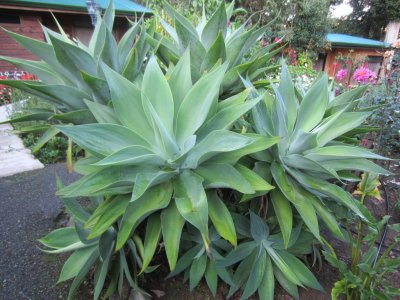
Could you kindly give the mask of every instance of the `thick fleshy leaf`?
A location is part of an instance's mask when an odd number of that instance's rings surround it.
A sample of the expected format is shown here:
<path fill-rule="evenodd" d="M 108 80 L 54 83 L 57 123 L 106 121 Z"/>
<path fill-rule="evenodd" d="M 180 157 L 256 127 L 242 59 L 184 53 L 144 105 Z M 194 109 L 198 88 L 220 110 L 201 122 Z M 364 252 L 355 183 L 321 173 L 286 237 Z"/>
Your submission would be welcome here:
<path fill-rule="evenodd" d="M 172 93 L 167 80 L 164 75 L 159 66 L 154 56 L 149 60 L 143 76 L 142 87 L 142 93 L 144 93 L 149 101 L 156 112 L 162 123 L 170 134 L 173 135 L 174 102 Z"/>
<path fill-rule="evenodd" d="M 253 138 L 243 135 L 225 130 L 218 130 L 212 132 L 208 135 L 189 152 L 187 157 L 183 165 L 185 167 L 196 168 L 200 164 L 220 152 L 228 152 L 241 149 L 255 142 Z"/>
<path fill-rule="evenodd" d="M 273 300 L 274 298 L 275 281 L 274 277 L 272 264 L 271 260 L 269 256 L 267 256 L 266 259 L 266 266 L 263 278 L 260 285 L 259 284 L 258 292 L 259 298 L 265 300 Z"/>
<path fill-rule="evenodd" d="M 294 204 L 297 210 L 310 230 L 315 236 L 318 239 L 320 239 L 318 221 L 314 207 L 312 205 L 304 194 L 302 188 L 296 185 L 288 176 L 285 172 L 282 166 L 274 162 L 271 167 L 271 172 L 276 183 L 279 186 L 280 190 L 288 200 Z"/>
<path fill-rule="evenodd" d="M 206 119 L 213 102 L 216 102 L 219 91 L 219 89 L 222 79 L 228 65 L 224 64 L 213 71 L 205 75 L 193 86 L 184 99 L 177 113 L 176 126 L 176 137 L 179 145 L 183 145 L 187 138 L 196 132 L 196 131 L 203 123 Z"/>
<path fill-rule="evenodd" d="M 318 215 L 323 221 L 329 229 L 335 236 L 336 237 L 344 241 L 344 237 L 337 221 L 334 215 L 325 207 L 323 205 L 316 197 L 309 194 L 309 196 L 307 197 L 314 207 L 315 208 Z"/>
<path fill-rule="evenodd" d="M 199 244 L 186 251 L 181 257 L 177 263 L 175 269 L 166 277 L 169 278 L 175 276 L 189 267 L 193 261 L 193 260 L 198 252 L 202 249 L 203 245 Z"/>
<path fill-rule="evenodd" d="M 64 67 L 58 62 L 54 52 L 53 48 L 50 44 L 34 39 L 3 29 L 5 33 L 26 49 L 29 49 L 29 51 L 46 62 L 54 68 L 58 73 L 63 75 L 63 80 L 66 81 L 71 82 L 67 75 L 68 74 Z"/>
<path fill-rule="evenodd" d="M 206 282 L 214 298 L 216 297 L 217 288 L 218 282 L 218 276 L 216 268 L 214 263 L 210 260 L 209 259 L 205 273 L 205 276 Z"/>
<path fill-rule="evenodd" d="M 298 288 L 296 284 L 295 284 L 289 280 L 288 279 L 279 268 L 274 266 L 273 270 L 275 277 L 279 283 L 284 289 L 287 292 L 295 299 L 298 300 L 299 298 Z"/>
<path fill-rule="evenodd" d="M 149 188 L 158 184 L 163 183 L 168 181 L 178 173 L 175 171 L 164 171 L 160 170 L 162 171 L 150 172 L 147 173 L 145 172 L 138 173 L 135 179 L 135 184 L 133 190 L 131 202 L 135 201 L 141 197 Z"/>
<path fill-rule="evenodd" d="M 88 260 L 92 254 L 96 251 L 96 247 L 87 247 L 89 248 L 80 249 L 74 252 L 67 260 L 64 265 L 62 269 L 58 280 L 57 283 L 61 283 L 62 282 L 70 279 L 78 275 L 82 268 Z"/>
<path fill-rule="evenodd" d="M 208 206 L 207 197 L 202 184 L 203 179 L 198 175 L 189 170 L 185 170 L 180 175 L 175 184 L 174 191 L 175 202 L 178 209 L 183 218 L 194 226 L 200 231 L 207 242 L 208 236 Z"/>
<path fill-rule="evenodd" d="M 244 242 L 240 244 L 232 251 L 222 260 L 218 260 L 216 263 L 218 268 L 219 267 L 227 267 L 236 263 L 243 260 L 251 254 L 257 246 L 257 243 L 253 241 L 249 241 L 251 242 Z"/>
<path fill-rule="evenodd" d="M 104 79 L 93 76 L 90 75 L 82 71 L 81 70 L 81 75 L 84 81 L 88 87 L 89 88 L 88 92 L 91 92 L 93 99 L 93 101 L 97 103 L 106 105 L 109 101 L 111 98 L 109 87 L 107 81 Z"/>
<path fill-rule="evenodd" d="M 0 56 L 0 60 L 2 60 L 12 64 L 18 68 L 26 71 L 33 74 L 40 79 L 48 84 L 63 84 L 64 82 L 62 78 L 55 72 L 51 68 L 48 64 L 42 61 L 33 61 L 16 58 L 3 56 Z"/>
<path fill-rule="evenodd" d="M 364 148 L 345 145 L 338 145 L 336 146 L 328 146 L 317 148 L 312 149 L 305 152 L 305 157 L 309 157 L 311 159 L 315 161 L 321 161 L 333 159 L 354 158 L 358 158 L 381 159 L 388 159 L 378 154 L 376 154 Z"/>
<path fill-rule="evenodd" d="M 338 186 L 319 179 L 308 176 L 303 173 L 299 174 L 293 171 L 291 171 L 297 180 L 304 185 L 309 187 L 312 189 L 337 201 L 350 209 L 363 219 L 366 220 L 366 216 L 362 213 L 356 203 L 357 200 L 353 198 L 350 194 Z"/>
<path fill-rule="evenodd" d="M 133 47 L 136 36 L 139 30 L 142 23 L 142 19 L 141 19 L 136 23 L 125 33 L 121 39 L 118 44 L 118 53 L 119 65 L 123 67 L 126 63 L 130 52 Z"/>
<path fill-rule="evenodd" d="M 144 245 L 144 252 L 143 263 L 142 268 L 140 273 L 143 273 L 149 265 L 153 257 L 156 250 L 161 233 L 161 226 L 160 215 L 158 214 L 154 214 L 148 218 L 147 222 L 145 238 Z"/>
<path fill-rule="evenodd" d="M 287 248 L 289 243 L 291 234 L 293 221 L 292 210 L 290 203 L 284 195 L 278 190 L 273 190 L 270 197 L 274 210 L 278 220 L 279 226 L 281 230 L 284 241 L 285 248 Z"/>
<path fill-rule="evenodd" d="M 227 298 L 229 298 L 240 288 L 245 284 L 249 277 L 255 258 L 256 260 L 257 253 L 258 255 L 257 250 L 253 250 L 251 254 L 241 261 L 234 274 L 232 282 Z"/>
<path fill-rule="evenodd" d="M 105 74 L 108 84 L 110 88 L 113 107 L 121 122 L 136 133 L 152 141 L 151 137 L 153 137 L 153 132 L 147 119 L 142 105 L 141 92 L 139 88 L 122 76 L 114 71 L 106 65 L 102 65 L 104 74 Z"/>
<path fill-rule="evenodd" d="M 85 278 L 87 274 L 91 269 L 94 263 L 98 260 L 99 256 L 99 252 L 97 247 L 94 247 L 95 250 L 93 252 L 88 258 L 87 260 L 81 268 L 80 270 L 73 281 L 70 287 L 67 300 L 72 300 L 78 288 Z"/>
<path fill-rule="evenodd" d="M 95 59 L 88 53 L 79 47 L 69 43 L 65 42 L 54 37 L 50 35 L 50 40 L 52 44 L 56 57 L 60 64 L 66 69 L 78 80 L 82 79 L 80 71 L 82 71 L 93 76 L 97 76 L 97 63 Z"/>
<path fill-rule="evenodd" d="M 236 232 L 232 217 L 228 209 L 221 199 L 220 199 L 215 191 L 211 191 L 207 193 L 208 203 L 208 211 L 210 218 L 218 233 L 222 237 L 230 242 L 233 246 L 237 246 L 237 239 Z"/>
<path fill-rule="evenodd" d="M 90 172 L 90 174 L 76 181 L 70 185 L 58 191 L 57 194 L 63 197 L 94 196 L 103 192 L 107 189 L 110 189 L 114 187 L 127 187 L 130 192 L 133 186 L 133 182 L 135 181 L 137 173 L 145 171 L 151 171 L 148 169 L 133 167 L 109 167 L 106 169 L 101 169 L 96 172 Z"/>
<path fill-rule="evenodd" d="M 205 180 L 204 184 L 205 188 L 230 188 L 246 194 L 251 194 L 255 192 L 251 185 L 241 173 L 236 169 L 232 166 L 227 164 L 213 164 L 205 163 L 195 169 L 194 172 L 201 176 Z"/>
<path fill-rule="evenodd" d="M 107 123 L 119 125 L 121 124 L 115 112 L 111 107 L 98 103 L 91 101 L 89 101 L 85 100 L 85 103 L 94 117 L 98 123 Z"/>
<path fill-rule="evenodd" d="M 95 163 L 94 165 L 102 166 L 119 165 L 144 165 L 161 166 L 165 164 L 165 160 L 151 151 L 144 147 L 140 146 L 130 146 L 122 149 L 117 151 L 101 160 Z"/>
<path fill-rule="evenodd" d="M 197 286 L 204 274 L 207 266 L 207 255 L 204 254 L 198 258 L 193 260 L 190 270 L 189 280 L 190 284 L 190 291 L 191 291 Z"/>
<path fill-rule="evenodd" d="M 262 241 L 267 239 L 269 235 L 269 229 L 264 219 L 258 216 L 257 214 L 250 210 L 250 230 L 252 238 L 258 243 Z"/>
<path fill-rule="evenodd" d="M 332 140 L 353 129 L 357 127 L 363 123 L 371 114 L 371 112 L 350 112 L 344 113 L 338 112 L 336 119 L 334 114 L 331 116 L 332 120 L 323 124 L 316 129 L 318 145 L 323 146 Z"/>
<path fill-rule="evenodd" d="M 219 111 L 202 126 L 197 133 L 200 138 L 204 137 L 208 133 L 214 130 L 220 130 L 227 129 L 237 120 L 251 109 L 258 103 L 261 98 L 248 101 L 235 105 L 230 106 L 223 110 Z M 248 94 L 248 91 L 243 91 L 244 95 Z"/>
<path fill-rule="evenodd" d="M 69 137 L 73 139 L 74 142 L 84 149 L 95 154 L 102 156 L 107 156 L 126 147 L 136 145 L 149 147 L 146 141 L 134 132 L 123 126 L 112 124 L 85 124 L 87 125 L 69 126 L 56 126 L 56 128 Z"/>
<path fill-rule="evenodd" d="M 107 244 L 108 249 L 106 254 L 103 259 L 103 260 L 98 268 L 99 268 L 99 275 L 95 283 L 94 295 L 94 299 L 96 300 L 99 298 L 105 282 L 109 267 L 112 254 L 112 251 L 114 247 L 115 242 L 113 240 L 111 243 Z"/>
<path fill-rule="evenodd" d="M 300 105 L 299 110 L 297 116 L 296 126 L 296 130 L 302 130 L 307 132 L 315 127 L 322 119 L 325 113 L 328 103 L 329 99 L 328 92 L 328 75 L 323 75 L 315 82 L 307 92 L 302 101 Z"/>
<path fill-rule="evenodd" d="M 283 61 L 282 66 L 281 79 L 279 87 L 279 92 L 285 104 L 287 115 L 287 128 L 290 133 L 293 129 L 296 121 L 299 104 L 295 94 L 295 88 L 287 66 Z"/>
<path fill-rule="evenodd" d="M 171 199 L 172 191 L 172 186 L 169 182 L 164 184 L 161 184 L 151 188 L 144 193 L 142 197 L 133 202 L 130 202 L 123 217 L 121 224 L 120 229 L 117 240 L 116 250 L 120 250 L 130 236 L 132 230 L 138 223 L 141 220 L 146 216 L 153 212 L 163 208 L 167 207 Z"/>
<path fill-rule="evenodd" d="M 285 251 L 277 251 L 277 252 L 284 261 L 289 264 L 291 269 L 295 274 L 301 282 L 303 284 L 306 286 L 310 287 L 317 290 L 324 291 L 324 290 L 315 277 L 311 271 L 297 258 L 291 254 Z"/>
<path fill-rule="evenodd" d="M 292 270 L 292 266 L 286 261 L 283 258 L 278 251 L 273 249 L 273 248 L 268 246 L 266 249 L 269 255 L 274 263 L 284 275 L 285 277 L 293 283 L 297 285 L 303 286 L 301 282 L 294 271 Z"/>
<path fill-rule="evenodd" d="M 280 137 L 267 137 L 256 134 L 243 134 L 246 136 L 254 139 L 254 142 L 240 149 L 232 151 L 225 153 L 218 154 L 211 158 L 209 162 L 224 163 L 234 164 L 241 158 L 247 155 L 261 151 L 269 148 L 274 145 L 279 141 Z"/>
<path fill-rule="evenodd" d="M 251 272 L 242 295 L 240 299 L 246 299 L 254 293 L 256 292 L 262 282 L 266 269 L 266 265 L 267 255 L 265 251 L 262 251 L 257 259 L 254 261 Z"/>
<path fill-rule="evenodd" d="M 82 109 L 80 110 L 76 110 L 64 113 L 59 114 L 55 114 L 49 119 L 53 119 L 58 120 L 65 124 L 71 123 L 77 125 L 84 124 L 93 123 L 97 122 L 90 110 L 86 109 Z"/>
<path fill-rule="evenodd" d="M 226 58 L 226 53 L 225 44 L 224 40 L 223 35 L 220 31 L 218 35 L 205 56 L 201 66 L 201 73 L 207 72 L 211 70 L 216 64 L 220 59 L 223 63 L 224 62 Z"/>
<path fill-rule="evenodd" d="M 53 231 L 48 234 L 44 237 L 38 240 L 41 243 L 45 246 L 50 248 L 59 249 L 64 248 L 70 245 L 80 241 L 78 236 L 74 228 L 69 227 L 67 228 L 60 228 Z"/>
<path fill-rule="evenodd" d="M 89 234 L 88 239 L 91 239 L 99 236 L 109 229 L 112 225 L 125 211 L 129 203 L 130 198 L 128 194 L 128 196 L 123 196 L 117 197 L 111 201 L 104 213 L 99 216 L 99 218 Z"/>
<path fill-rule="evenodd" d="M 190 66 L 190 53 L 189 49 L 187 49 L 178 63 L 174 68 L 171 75 L 169 80 L 168 80 L 171 91 L 173 96 L 174 108 L 174 120 L 176 120 L 177 114 L 182 102 L 192 87 L 191 71 Z"/>
<path fill-rule="evenodd" d="M 166 157 L 178 157 L 180 152 L 177 144 L 176 143 L 175 138 L 171 130 L 167 129 L 163 122 L 150 101 L 146 95 L 142 94 L 142 102 L 144 110 L 146 114 L 147 118 L 153 129 L 155 139 L 158 147 L 157 148 L 161 149 L 160 153 Z"/>
<path fill-rule="evenodd" d="M 35 81 L 9 80 L 3 80 L 2 83 L 22 90 L 39 97 L 54 105 L 63 111 L 71 109 L 82 109 L 87 108 L 82 99 L 90 99 L 90 96 L 84 92 L 72 86 L 58 85 L 48 85 Z"/>
<path fill-rule="evenodd" d="M 161 226 L 162 230 L 163 240 L 168 261 L 171 271 L 174 270 L 178 257 L 181 235 L 183 227 L 185 220 L 180 214 L 176 206 L 175 202 L 171 202 L 168 208 L 164 209 L 161 214 Z"/>
<path fill-rule="evenodd" d="M 367 89 L 369 85 L 362 85 L 358 87 L 345 92 L 338 96 L 332 99 L 329 103 L 328 108 L 331 108 L 339 106 L 344 106 L 355 100 L 360 98 Z"/>
<path fill-rule="evenodd" d="M 254 191 L 268 191 L 272 189 L 274 189 L 275 188 L 271 185 L 261 177 L 255 172 L 252 170 L 240 164 L 236 164 L 235 167 L 239 172 L 250 184 Z"/>
<path fill-rule="evenodd" d="M 326 160 L 320 163 L 325 167 L 330 168 L 337 170 L 359 170 L 367 172 L 375 173 L 380 174 L 389 175 L 393 174 L 391 172 L 368 160 L 363 158 L 356 158 L 358 159 L 352 158 L 354 159 L 342 159 Z"/>
<path fill-rule="evenodd" d="M 214 13 L 203 29 L 201 36 L 202 43 L 205 45 L 206 49 L 210 48 L 217 36 L 220 31 L 223 37 L 225 37 L 227 29 L 228 22 L 226 12 L 225 3 L 226 2 L 222 1 L 218 8 Z"/>

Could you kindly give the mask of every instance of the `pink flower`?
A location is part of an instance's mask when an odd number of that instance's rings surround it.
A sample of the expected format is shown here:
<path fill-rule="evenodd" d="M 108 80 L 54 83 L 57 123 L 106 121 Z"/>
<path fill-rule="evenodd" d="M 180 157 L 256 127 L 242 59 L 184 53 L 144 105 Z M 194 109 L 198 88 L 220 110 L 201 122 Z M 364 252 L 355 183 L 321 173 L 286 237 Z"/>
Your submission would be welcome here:
<path fill-rule="evenodd" d="M 353 76 L 356 81 L 360 83 L 364 83 L 372 82 L 376 81 L 377 77 L 376 73 L 367 68 L 363 67 L 359 67 L 361 68 L 356 69 Z"/>
<path fill-rule="evenodd" d="M 346 69 L 341 69 L 341 71 L 340 69 L 336 75 L 336 79 L 340 82 L 342 82 L 345 77 L 346 77 L 348 73 Z"/>

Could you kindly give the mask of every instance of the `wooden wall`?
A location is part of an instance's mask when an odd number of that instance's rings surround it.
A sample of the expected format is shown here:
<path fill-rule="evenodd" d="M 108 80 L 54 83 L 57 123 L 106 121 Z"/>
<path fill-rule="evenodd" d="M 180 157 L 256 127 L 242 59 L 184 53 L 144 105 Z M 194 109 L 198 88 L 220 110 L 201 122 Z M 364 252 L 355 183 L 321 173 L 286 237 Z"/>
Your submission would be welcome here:
<path fill-rule="evenodd" d="M 13 13 L 20 16 L 20 24 L 14 24 L 0 23 L 0 26 L 6 29 L 14 32 L 20 34 L 36 39 L 40 40 L 44 40 L 44 38 L 40 24 L 41 18 L 40 14 L 21 14 Z M 28 59 L 33 60 L 37 59 L 32 53 L 24 49 L 11 38 L 2 30 L 0 28 L 0 55 L 5 56 L 10 56 L 24 59 Z M 11 71 L 17 70 L 15 67 L 3 61 L 0 61 L 0 72 Z M 1 13 L 7 13 L 6 11 Z"/>
<path fill-rule="evenodd" d="M 355 48 L 351 49 L 347 48 L 333 48 L 332 51 L 327 52 L 324 70 L 331 77 L 335 76 L 335 75 L 339 69 L 346 68 L 346 66 L 343 66 L 339 63 L 338 58 L 340 55 L 345 56 L 350 55 L 353 59 L 357 60 L 361 60 L 369 56 L 376 56 L 383 57 L 386 50 L 370 49 L 359 49 Z"/>

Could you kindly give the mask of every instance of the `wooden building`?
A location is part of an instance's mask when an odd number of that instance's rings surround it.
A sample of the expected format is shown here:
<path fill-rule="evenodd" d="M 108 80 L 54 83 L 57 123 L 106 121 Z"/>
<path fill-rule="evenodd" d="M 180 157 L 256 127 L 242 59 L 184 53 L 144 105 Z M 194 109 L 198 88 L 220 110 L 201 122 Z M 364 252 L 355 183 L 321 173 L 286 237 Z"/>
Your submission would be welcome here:
<path fill-rule="evenodd" d="M 329 33 L 326 37 L 327 42 L 331 44 L 331 49 L 327 50 L 325 54 L 324 53 L 319 61 L 319 68 L 325 71 L 331 77 L 335 76 L 338 70 L 344 68 L 348 69 L 350 61 L 342 63 L 342 57 L 351 57 L 351 61 L 366 61 L 369 69 L 370 69 L 379 75 L 385 53 L 391 46 L 389 43 L 343 34 Z"/>
<path fill-rule="evenodd" d="M 84 43 L 88 43 L 93 30 L 90 17 L 87 10 L 87 5 L 85 0 L 16 0 L 12 1 L 4 0 L 0 0 L 0 26 L 11 31 L 39 40 L 44 40 L 44 36 L 42 32 L 41 24 L 52 29 L 56 30 L 56 25 L 51 14 L 52 12 L 67 34 L 74 38 L 78 39 Z M 114 0 L 114 4 L 116 11 L 116 16 L 114 28 L 114 34 L 118 40 L 129 27 L 127 17 L 141 16 L 141 15 L 152 11 L 129 0 Z M 37 59 L 29 51 L 24 49 L 8 36 L 4 31 L 0 29 L 0 56 L 10 56 L 25 59 Z M 0 76 L 14 73 L 16 71 L 15 67 L 0 60 Z M 97 0 L 99 7 L 103 10 L 107 7 L 109 0 Z"/>

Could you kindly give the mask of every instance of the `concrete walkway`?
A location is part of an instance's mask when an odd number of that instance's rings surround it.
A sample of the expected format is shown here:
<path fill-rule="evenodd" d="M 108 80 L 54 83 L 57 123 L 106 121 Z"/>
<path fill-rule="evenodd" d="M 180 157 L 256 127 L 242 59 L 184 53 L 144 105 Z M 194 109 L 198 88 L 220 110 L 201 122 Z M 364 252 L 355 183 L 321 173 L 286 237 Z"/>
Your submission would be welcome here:
<path fill-rule="evenodd" d="M 35 159 L 30 150 L 24 147 L 22 140 L 16 135 L 11 133 L 13 127 L 8 124 L 0 125 L 0 177 L 4 177 L 24 172 L 43 168 L 44 166 L 39 160 Z M 12 109 L 11 105 L 6 105 L 4 106 L 0 106 L 0 122 L 7 120 L 9 111 Z"/>

